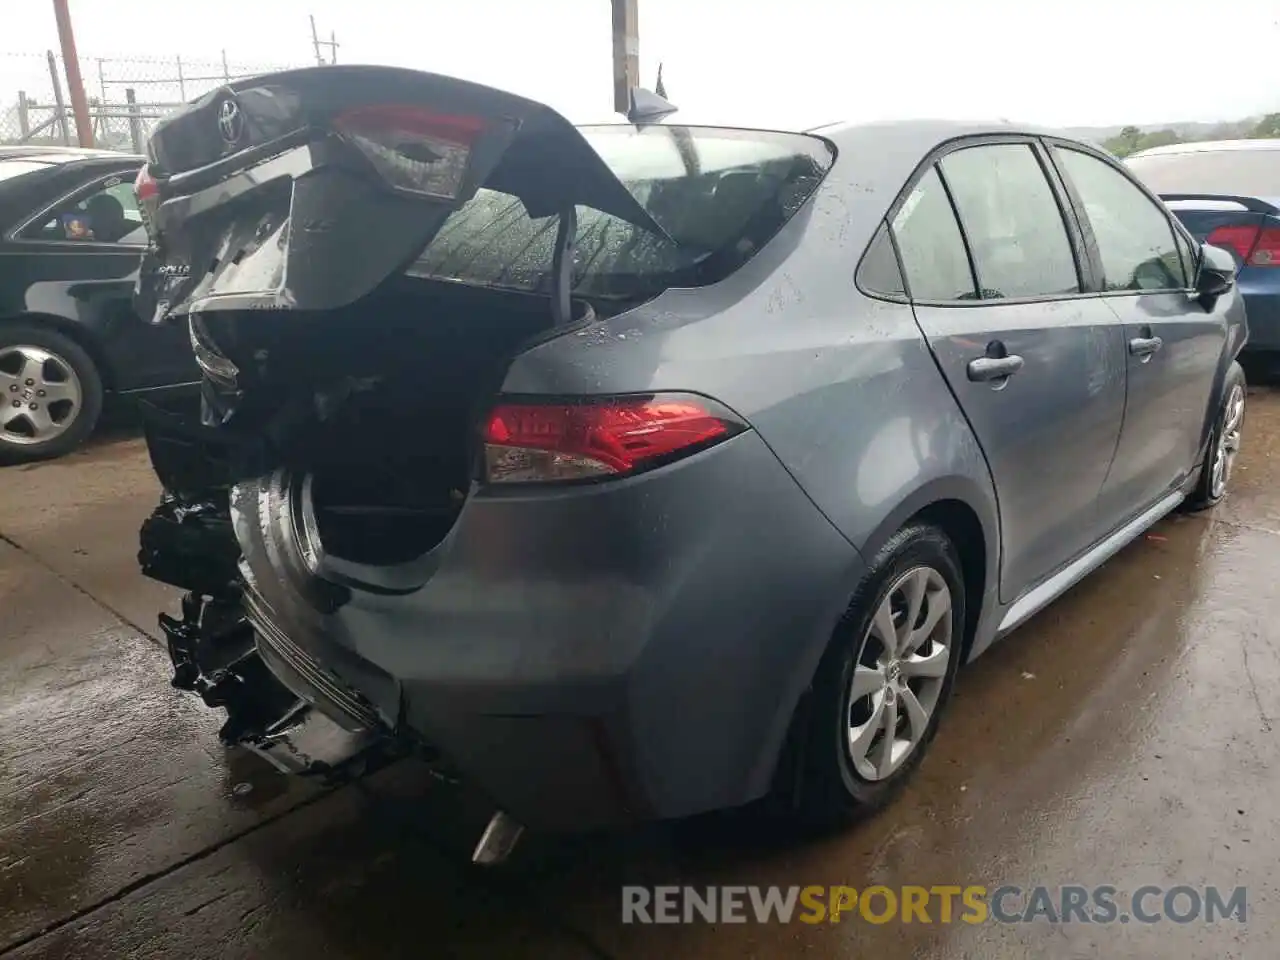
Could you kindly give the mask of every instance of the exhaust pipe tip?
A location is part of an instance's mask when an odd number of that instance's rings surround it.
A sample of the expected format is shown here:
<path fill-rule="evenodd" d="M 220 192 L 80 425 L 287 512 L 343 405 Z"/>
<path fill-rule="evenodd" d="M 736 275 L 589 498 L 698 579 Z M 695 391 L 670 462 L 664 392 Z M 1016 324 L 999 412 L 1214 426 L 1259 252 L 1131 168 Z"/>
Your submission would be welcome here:
<path fill-rule="evenodd" d="M 496 866 L 509 859 L 524 831 L 524 827 L 502 811 L 497 811 L 492 816 L 473 853 L 472 863 L 483 866 Z"/>

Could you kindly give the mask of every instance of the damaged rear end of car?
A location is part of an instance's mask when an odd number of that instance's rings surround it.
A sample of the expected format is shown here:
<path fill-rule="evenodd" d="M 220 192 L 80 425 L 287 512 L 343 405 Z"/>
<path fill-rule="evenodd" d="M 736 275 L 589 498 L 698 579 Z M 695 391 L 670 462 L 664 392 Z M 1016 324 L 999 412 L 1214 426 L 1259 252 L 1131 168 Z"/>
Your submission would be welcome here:
<path fill-rule="evenodd" d="M 609 564 L 657 562 L 645 546 L 601 561 L 592 518 L 618 513 L 646 495 L 630 481 L 750 433 L 742 418 L 713 399 L 683 390 L 644 393 L 549 389 L 533 397 L 504 391 L 514 359 L 676 288 L 706 285 L 734 271 L 783 225 L 822 179 L 832 155 L 818 138 L 721 133 L 755 165 L 719 195 L 740 197 L 738 218 L 689 217 L 692 232 L 676 238 L 652 211 L 689 205 L 652 184 L 626 183 L 579 130 L 544 105 L 455 79 L 384 67 L 326 67 L 253 78 L 218 90 L 157 126 L 137 188 L 151 240 L 138 280 L 138 309 L 159 322 L 186 323 L 203 376 L 200 410 L 148 410 L 147 447 L 166 493 L 140 533 L 144 574 L 185 591 L 181 617 L 161 616 L 178 686 L 227 711 L 222 740 L 254 750 L 286 772 L 341 776 L 409 751 L 425 756 L 448 778 L 460 773 L 527 813 L 533 781 L 543 776 L 566 796 L 545 818 L 552 827 L 652 814 L 635 808 L 632 773 L 616 769 L 605 721 L 626 697 L 621 665 L 634 660 L 645 613 L 637 606 L 625 643 L 593 649 L 582 640 L 593 616 L 626 617 L 635 592 Z M 480 859 L 512 840 L 511 823 L 495 822 Z M 567 699 L 584 722 L 557 720 Z M 620 480 L 608 498 L 590 496 L 606 480 Z M 536 507 L 519 491 L 542 490 Z M 775 463 L 767 476 L 791 482 Z"/>
<path fill-rule="evenodd" d="M 135 297 L 140 312 L 160 322 L 186 323 L 203 376 L 201 411 L 147 410 L 147 444 L 166 497 L 142 529 L 140 559 L 145 575 L 186 590 L 180 618 L 161 615 L 178 686 L 227 711 L 223 742 L 249 747 L 286 772 L 334 774 L 389 752 L 400 720 L 394 679 L 374 675 L 364 686 L 384 693 L 377 704 L 345 683 L 286 633 L 257 577 L 287 576 L 315 620 L 348 600 L 347 578 L 360 587 L 397 593 L 422 582 L 430 571 L 417 565 L 448 533 L 470 486 L 475 422 L 518 346 L 593 318 L 589 304 L 571 300 L 567 278 L 579 204 L 662 233 L 568 122 L 540 104 L 449 78 L 385 68 L 290 71 L 237 83 L 212 93 L 157 127 L 136 187 L 150 237 Z M 482 186 L 495 198 L 551 225 L 538 231 L 539 246 L 554 246 L 529 294 L 414 278 L 411 263 Z M 289 554 L 258 558 L 245 555 L 245 543 Z M 251 523 L 276 524 L 276 529 L 236 530 Z"/>

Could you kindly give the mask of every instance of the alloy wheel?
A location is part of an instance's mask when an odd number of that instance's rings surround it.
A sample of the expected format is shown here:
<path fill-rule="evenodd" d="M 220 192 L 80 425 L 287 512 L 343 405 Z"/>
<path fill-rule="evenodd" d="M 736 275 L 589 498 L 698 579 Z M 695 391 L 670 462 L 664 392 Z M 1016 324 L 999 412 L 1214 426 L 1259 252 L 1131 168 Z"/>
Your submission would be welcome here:
<path fill-rule="evenodd" d="M 850 759 L 858 775 L 869 781 L 883 780 L 897 771 L 923 740 L 942 693 L 953 648 L 951 591 L 942 575 L 932 567 L 920 566 L 905 572 L 887 591 L 864 635 L 860 654 L 854 669 L 847 702 L 847 746 Z"/>
<path fill-rule="evenodd" d="M 49 442 L 64 433 L 75 421 L 83 406 L 83 392 L 80 380 L 70 363 L 58 354 L 41 347 L 30 345 L 14 345 L 0 348 L 0 442 L 25 446 L 32 446 Z"/>
<path fill-rule="evenodd" d="M 1236 382 L 1230 389 L 1224 408 L 1223 421 L 1214 453 L 1210 494 L 1215 501 L 1225 494 L 1240 449 L 1245 403 L 1245 390 L 1240 384 Z"/>

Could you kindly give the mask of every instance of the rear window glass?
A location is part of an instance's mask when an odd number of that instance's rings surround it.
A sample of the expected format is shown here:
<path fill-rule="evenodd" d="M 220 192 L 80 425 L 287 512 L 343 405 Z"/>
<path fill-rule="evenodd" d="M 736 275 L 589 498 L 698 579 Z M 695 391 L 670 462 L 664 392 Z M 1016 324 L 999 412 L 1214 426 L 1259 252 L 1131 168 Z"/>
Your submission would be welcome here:
<path fill-rule="evenodd" d="M 0 160 L 0 181 L 7 180 L 30 173 L 48 169 L 50 165 L 46 163 L 15 159 L 13 160 Z"/>
<path fill-rule="evenodd" d="M 1151 189 L 1157 193 L 1222 194 L 1255 197 L 1280 197 L 1280 149 L 1252 149 L 1248 150 L 1218 150 L 1131 157 L 1125 163 Z"/>
<path fill-rule="evenodd" d="M 641 128 L 618 126 L 581 128 L 585 137 L 671 239 L 667 239 L 594 209 L 578 208 L 574 290 L 581 295 L 611 297 L 644 295 L 673 286 L 696 286 L 715 282 L 734 272 L 772 238 L 808 199 L 831 165 L 834 156 L 824 140 L 806 135 L 662 125 Z M 408 272 L 412 275 L 537 291 L 549 290 L 557 217 L 530 220 L 521 201 L 511 196 L 482 188 L 473 199 L 452 216 Z"/>

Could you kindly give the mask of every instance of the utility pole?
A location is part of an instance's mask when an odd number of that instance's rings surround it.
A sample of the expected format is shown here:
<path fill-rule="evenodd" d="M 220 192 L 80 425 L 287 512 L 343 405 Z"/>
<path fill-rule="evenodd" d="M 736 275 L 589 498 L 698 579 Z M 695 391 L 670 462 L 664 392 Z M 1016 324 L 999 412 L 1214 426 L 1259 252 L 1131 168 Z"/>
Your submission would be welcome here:
<path fill-rule="evenodd" d="M 310 23 L 315 57 L 318 65 L 329 65 L 336 64 L 336 52 L 339 45 L 336 39 L 336 32 L 332 30 L 328 41 L 320 40 L 314 16 L 310 15 Z M 329 59 L 327 62 L 321 53 L 321 47 L 329 47 Z"/>
<path fill-rule="evenodd" d="M 638 0 L 611 0 L 612 10 L 612 19 L 614 94 L 615 111 L 625 115 L 630 107 L 630 91 L 639 84 Z"/>
<path fill-rule="evenodd" d="M 53 0 L 55 14 L 68 90 L 76 125 L 79 144 L 83 147 L 93 147 L 94 141 L 87 102 L 75 44 L 70 13 L 67 0 Z"/>

